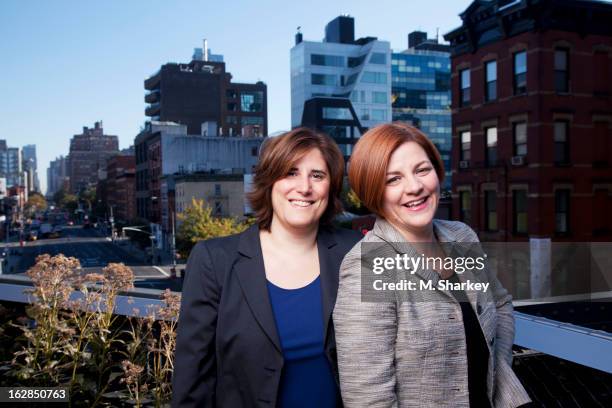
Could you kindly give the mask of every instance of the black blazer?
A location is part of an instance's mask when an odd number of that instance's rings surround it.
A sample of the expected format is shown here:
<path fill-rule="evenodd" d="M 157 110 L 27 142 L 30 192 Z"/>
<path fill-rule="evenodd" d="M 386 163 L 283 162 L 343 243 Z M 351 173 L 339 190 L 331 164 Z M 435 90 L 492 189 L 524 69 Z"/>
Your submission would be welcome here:
<path fill-rule="evenodd" d="M 258 227 L 254 226 L 239 234 L 200 242 L 193 248 L 187 264 L 178 329 L 173 381 L 172 407 L 275 407 L 284 360 L 268 293 Z M 327 230 L 320 228 L 317 239 L 320 268 L 325 352 L 337 380 L 338 376 L 334 331 L 331 317 L 337 294 L 339 270 L 343 257 L 362 237 L 359 233 L 348 230 Z"/>

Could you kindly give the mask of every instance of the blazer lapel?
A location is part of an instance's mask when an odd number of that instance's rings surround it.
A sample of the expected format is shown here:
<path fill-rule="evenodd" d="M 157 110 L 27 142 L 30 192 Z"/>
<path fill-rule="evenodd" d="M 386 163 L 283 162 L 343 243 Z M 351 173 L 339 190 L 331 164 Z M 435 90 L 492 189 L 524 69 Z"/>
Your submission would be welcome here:
<path fill-rule="evenodd" d="M 322 303 L 324 345 L 327 341 L 328 329 L 336 299 L 339 281 L 338 280 L 339 260 L 333 255 L 333 247 L 337 245 L 333 234 L 327 230 L 319 229 L 319 233 L 317 237 L 317 242 L 320 270 L 320 276 Z"/>
<path fill-rule="evenodd" d="M 447 256 L 454 257 L 452 258 L 471 256 L 470 246 L 474 243 L 462 242 L 458 239 L 458 234 L 445 227 L 444 224 L 434 220 L 434 229 L 439 242 L 441 243 L 444 250 L 447 251 Z M 477 305 L 478 291 L 466 289 L 465 292 L 474 311 L 477 312 Z M 456 273 L 457 276 L 460 282 L 464 282 L 468 281 L 475 282 L 475 278 L 472 272 L 466 269 L 463 273 Z M 448 291 L 449 296 L 453 295 Z"/>
<path fill-rule="evenodd" d="M 235 265 L 235 270 L 248 305 L 257 321 L 278 351 L 282 353 L 282 349 L 280 343 L 272 308 L 269 298 L 263 258 L 259 236 L 259 229 L 256 225 L 251 227 L 241 235 L 238 250 L 242 257 Z"/>

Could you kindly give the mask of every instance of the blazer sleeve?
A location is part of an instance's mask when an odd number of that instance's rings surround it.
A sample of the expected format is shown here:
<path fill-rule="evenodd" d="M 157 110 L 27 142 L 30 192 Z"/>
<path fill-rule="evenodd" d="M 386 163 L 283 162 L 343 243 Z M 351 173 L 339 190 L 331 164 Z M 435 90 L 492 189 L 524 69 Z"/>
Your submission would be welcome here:
<path fill-rule="evenodd" d="M 215 407 L 216 372 L 216 353 L 215 348 L 216 326 L 220 293 L 220 289 L 212 263 L 211 256 L 205 242 L 200 242 L 192 250 L 187 263 L 185 280 L 183 284 L 181 307 L 178 324 L 173 381 L 172 407 Z"/>
<path fill-rule="evenodd" d="M 395 302 L 374 303 L 361 301 L 361 264 L 358 246 L 345 258 L 341 266 L 338 294 L 333 316 L 335 330 L 341 394 L 345 407 L 389 407 L 397 405 L 397 397 L 395 392 L 396 378 L 394 361 L 397 323 Z"/>

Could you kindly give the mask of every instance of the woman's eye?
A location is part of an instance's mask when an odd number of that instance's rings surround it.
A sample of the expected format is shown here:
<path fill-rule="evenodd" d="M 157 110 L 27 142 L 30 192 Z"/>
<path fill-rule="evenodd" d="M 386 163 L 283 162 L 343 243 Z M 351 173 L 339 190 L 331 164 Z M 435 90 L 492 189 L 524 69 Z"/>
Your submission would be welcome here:
<path fill-rule="evenodd" d="M 388 179 L 386 183 L 389 184 L 391 184 L 399 180 L 400 178 L 399 176 L 395 176 L 393 177 Z"/>
<path fill-rule="evenodd" d="M 420 174 L 425 174 L 429 173 L 432 169 L 431 167 L 425 167 L 417 170 L 417 173 Z"/>
<path fill-rule="evenodd" d="M 311 177 L 315 177 L 314 178 L 319 180 L 323 180 L 325 177 L 324 175 L 319 173 L 316 173 Z"/>

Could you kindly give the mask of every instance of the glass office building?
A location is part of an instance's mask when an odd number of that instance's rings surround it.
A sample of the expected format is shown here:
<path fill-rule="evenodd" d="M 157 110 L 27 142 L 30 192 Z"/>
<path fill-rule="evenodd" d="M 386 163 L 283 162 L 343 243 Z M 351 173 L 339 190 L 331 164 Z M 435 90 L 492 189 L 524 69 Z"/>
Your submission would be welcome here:
<path fill-rule="evenodd" d="M 446 175 L 442 190 L 451 190 L 451 127 L 450 52 L 439 51 L 444 46 L 425 39 L 425 42 L 400 53 L 393 53 L 391 62 L 392 82 L 392 117 L 394 121 L 402 121 L 410 123 L 419 128 L 433 141 L 439 150 L 445 165 Z"/>

